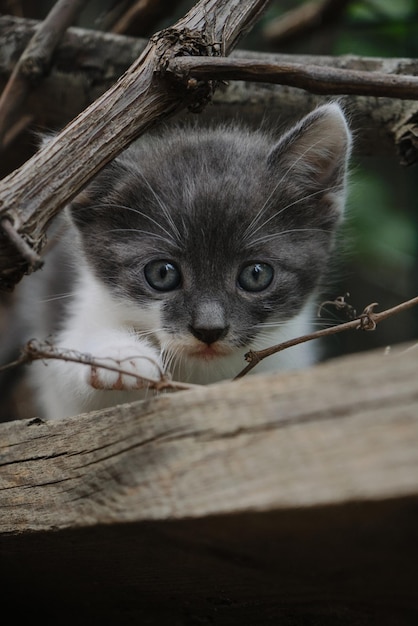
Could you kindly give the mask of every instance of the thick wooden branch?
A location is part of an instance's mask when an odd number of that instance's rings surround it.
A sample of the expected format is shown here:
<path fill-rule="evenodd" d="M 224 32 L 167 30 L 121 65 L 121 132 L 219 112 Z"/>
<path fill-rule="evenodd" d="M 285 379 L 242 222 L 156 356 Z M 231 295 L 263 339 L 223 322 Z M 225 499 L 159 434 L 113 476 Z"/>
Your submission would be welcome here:
<path fill-rule="evenodd" d="M 0 424 L 0 573 L 3 583 L 3 610 L 7 601 L 15 610 L 25 588 L 25 602 L 45 618 L 52 608 L 94 617 L 90 623 L 120 623 L 121 613 L 133 623 L 166 624 L 306 624 L 414 626 L 418 613 L 416 582 L 418 574 L 418 403 L 415 346 L 388 354 L 378 353 L 348 357 L 303 372 L 252 377 L 65 420 L 45 423 L 37 419 Z"/>
<path fill-rule="evenodd" d="M 33 117 L 38 127 L 59 128 L 76 115 L 114 83 L 145 47 L 146 41 L 102 33 L 69 28 L 54 57 L 55 62 L 48 80 L 30 97 L 27 110 Z M 352 113 L 351 124 L 356 135 L 355 148 L 356 152 L 363 155 L 393 155 L 398 153 L 409 163 L 417 160 L 416 126 L 414 121 L 417 110 L 417 102 L 379 98 L 377 107 L 375 96 L 352 96 L 347 99 L 347 110 Z M 315 95 L 287 86 L 233 81 L 225 88 L 214 93 L 212 105 L 203 112 L 204 117 L 222 117 L 236 116 L 250 120 L 255 124 L 264 119 L 281 124 L 286 120 L 301 116 L 323 101 L 323 97 Z M 370 77 L 375 73 L 386 74 L 389 84 L 392 76 L 418 75 L 418 61 L 411 59 L 389 59 L 348 56 L 339 57 L 269 54 L 235 51 L 231 58 L 242 60 L 251 60 L 257 63 L 288 65 L 294 63 L 304 66 L 314 64 L 321 67 L 367 72 Z M 0 79 L 6 80 L 13 67 L 13 60 L 17 58 L 35 28 L 35 22 L 0 15 Z M 81 48 L 84 55 L 78 54 Z"/>
<path fill-rule="evenodd" d="M 191 79 L 202 81 L 211 80 L 240 80 L 279 84 L 300 88 L 314 94 L 337 95 L 357 95 L 418 100 L 418 76 L 408 76 L 390 75 L 382 73 L 327 67 L 312 64 L 288 63 L 284 62 L 272 63 L 248 59 L 204 58 L 183 58 L 173 58 L 169 64 L 169 70 L 180 80 L 186 83 Z"/>
<path fill-rule="evenodd" d="M 193 90 L 172 89 L 162 77 L 170 57 L 185 54 L 228 54 L 242 36 L 251 26 L 267 3 L 267 0 L 202 0 L 173 27 L 154 36 L 140 57 L 114 86 L 71 123 L 50 143 L 19 169 L 4 179 L 0 185 L 0 219 L 7 219 L 18 233 L 37 253 L 43 248 L 46 226 L 62 208 L 104 165 L 157 120 L 166 117 L 187 106 L 202 105 L 210 95 L 210 84 Z M 0 288 L 12 288 L 25 272 L 31 269 L 27 259 L 23 258 L 4 232 L 0 242 Z"/>

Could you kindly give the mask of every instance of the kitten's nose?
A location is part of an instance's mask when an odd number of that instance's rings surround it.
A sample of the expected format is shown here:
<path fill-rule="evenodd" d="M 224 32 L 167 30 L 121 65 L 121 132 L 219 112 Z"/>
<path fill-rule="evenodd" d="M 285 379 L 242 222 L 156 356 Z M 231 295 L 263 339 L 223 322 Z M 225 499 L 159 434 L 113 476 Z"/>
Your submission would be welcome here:
<path fill-rule="evenodd" d="M 190 330 L 193 335 L 199 340 L 208 345 L 212 344 L 226 336 L 228 331 L 228 327 L 196 327 L 190 326 Z"/>
<path fill-rule="evenodd" d="M 189 327 L 191 333 L 200 341 L 208 345 L 212 344 L 226 336 L 229 329 L 227 322 L 227 318 L 224 307 L 220 302 L 214 299 L 208 299 L 200 301 L 193 312 L 191 323 Z"/>

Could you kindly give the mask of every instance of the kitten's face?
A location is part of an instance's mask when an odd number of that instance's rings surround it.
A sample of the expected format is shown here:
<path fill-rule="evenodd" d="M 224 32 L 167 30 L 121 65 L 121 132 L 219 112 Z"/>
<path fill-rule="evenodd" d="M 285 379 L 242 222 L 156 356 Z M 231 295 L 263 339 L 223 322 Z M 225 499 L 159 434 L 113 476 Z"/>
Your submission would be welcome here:
<path fill-rule="evenodd" d="M 142 331 L 152 331 L 162 347 L 174 353 L 202 360 L 229 355 L 239 348 L 247 347 L 272 324 L 285 322 L 299 312 L 314 289 L 326 265 L 336 226 L 340 218 L 344 193 L 344 181 L 349 138 L 343 116 L 335 104 L 313 113 L 275 144 L 261 134 L 229 129 L 199 133 L 191 130 L 169 132 L 160 138 L 129 149 L 121 158 L 106 168 L 74 204 L 72 214 L 80 233 L 87 261 L 117 299 L 125 302 L 133 325 Z"/>

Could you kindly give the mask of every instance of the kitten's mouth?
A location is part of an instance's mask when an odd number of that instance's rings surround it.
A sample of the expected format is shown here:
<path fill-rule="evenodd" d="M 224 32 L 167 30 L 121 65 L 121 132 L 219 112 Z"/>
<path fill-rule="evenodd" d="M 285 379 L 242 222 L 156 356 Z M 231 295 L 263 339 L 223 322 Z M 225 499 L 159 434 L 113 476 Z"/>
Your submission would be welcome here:
<path fill-rule="evenodd" d="M 201 343 L 197 346 L 193 347 L 189 352 L 189 356 L 196 358 L 209 361 L 220 357 L 227 356 L 232 351 L 227 347 L 217 343 L 209 344 L 210 345 Z"/>

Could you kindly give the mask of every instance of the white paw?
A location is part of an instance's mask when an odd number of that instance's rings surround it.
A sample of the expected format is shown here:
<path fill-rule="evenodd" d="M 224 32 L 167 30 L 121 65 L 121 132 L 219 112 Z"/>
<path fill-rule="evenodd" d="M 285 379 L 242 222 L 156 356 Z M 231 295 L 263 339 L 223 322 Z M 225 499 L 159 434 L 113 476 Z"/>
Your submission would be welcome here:
<path fill-rule="evenodd" d="M 150 346 L 132 342 L 125 344 L 121 344 L 105 347 L 100 347 L 100 350 L 95 350 L 92 355 L 97 364 L 88 368 L 88 384 L 95 389 L 110 390 L 129 390 L 142 389 L 148 385 L 150 381 L 160 381 L 163 371 L 158 352 Z"/>

